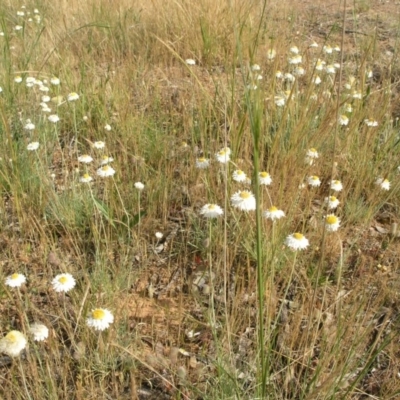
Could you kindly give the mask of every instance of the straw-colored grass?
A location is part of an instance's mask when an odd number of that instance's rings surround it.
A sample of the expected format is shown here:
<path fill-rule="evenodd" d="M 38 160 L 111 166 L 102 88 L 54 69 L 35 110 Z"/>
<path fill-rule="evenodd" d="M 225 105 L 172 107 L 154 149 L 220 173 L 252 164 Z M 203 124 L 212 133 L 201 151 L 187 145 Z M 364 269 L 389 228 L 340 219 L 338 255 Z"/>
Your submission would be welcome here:
<path fill-rule="evenodd" d="M 113 1 L 94 2 L 66 1 L 30 3 L 20 9 L 11 1 L 0 6 L 0 118 L 0 281 L 0 338 L 15 329 L 27 335 L 29 346 L 17 357 L 0 356 L 0 398 L 10 399 L 394 399 L 399 396 L 399 236 L 397 227 L 400 204 L 398 110 L 398 20 L 395 5 L 368 1 L 325 6 L 324 2 L 298 6 L 286 1 Z M 109 328 L 99 332 L 86 325 L 91 311 L 97 307 L 109 309 L 115 318 Z M 246 189 L 255 194 L 257 210 L 242 211 L 231 204 L 231 196 Z M 66 271 L 74 277 L 77 285 L 67 293 L 57 293 L 51 285 L 55 276 Z M 298 46 L 305 74 L 291 82 L 278 72 L 296 74 L 298 65 L 289 62 L 295 55 L 291 47 Z M 28 328 L 36 321 L 50 328 L 45 342 L 34 342 Z M 292 251 L 286 238 L 297 231 L 310 242 L 304 250 Z M 217 219 L 206 219 L 200 212 L 205 204 L 217 204 L 225 211 Z M 104 156 L 113 157 L 114 176 L 102 177 L 97 174 Z M 6 286 L 6 278 L 14 273 L 25 274 L 27 283 L 18 288 Z M 273 205 L 284 211 L 285 217 L 273 222 L 263 215 Z M 333 212 L 340 220 L 339 230 L 330 233 L 324 221 Z M 227 146 L 231 151 L 229 163 L 219 163 L 215 155 Z M 270 186 L 257 185 L 260 171 L 267 171 L 273 179 Z M 234 182 L 232 173 L 242 169 L 252 183 Z M 335 67 L 334 74 L 315 68 L 318 58 Z M 337 209 L 329 211 L 325 198 L 334 195 L 341 201 Z M 329 186 L 334 178 L 343 182 L 343 190 L 335 193 Z M 209 169 L 195 168 L 200 156 L 210 160 Z M 87 165 L 77 159 L 86 153 L 95 160 Z M 43 111 L 43 96 L 48 94 L 50 112 Z M 376 182 L 379 178 L 390 181 L 389 191 Z M 90 184 L 79 181 L 86 172 L 94 179 Z M 315 188 L 308 183 L 314 175 L 322 182 Z M 43 82 L 28 88 L 29 76 Z M 312 147 L 320 157 L 306 160 Z M 95 149 L 95 141 L 105 141 L 105 149 Z M 53 113 L 61 118 L 56 124 L 47 119 Z M 348 116 L 348 125 L 339 124 L 340 115 Z M 66 100 L 69 93 L 79 94 L 77 101 Z M 38 150 L 28 151 L 31 142 L 39 142 Z M 50 84 L 51 77 L 59 77 L 60 85 Z M 379 122 L 377 126 L 367 126 L 366 119 Z M 28 119 L 36 126 L 33 130 L 26 129 Z M 272 60 L 267 57 L 271 49 L 277 52 Z M 329 55 L 323 46 L 333 46 Z M 143 191 L 134 185 L 143 182 Z"/>

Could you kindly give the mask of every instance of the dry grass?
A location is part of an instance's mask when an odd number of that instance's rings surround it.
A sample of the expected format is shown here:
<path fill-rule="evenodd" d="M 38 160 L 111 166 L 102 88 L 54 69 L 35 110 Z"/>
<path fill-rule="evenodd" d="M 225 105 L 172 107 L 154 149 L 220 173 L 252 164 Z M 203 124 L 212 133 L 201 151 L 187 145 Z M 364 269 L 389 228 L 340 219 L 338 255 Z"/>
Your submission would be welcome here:
<path fill-rule="evenodd" d="M 356 1 L 345 10 L 319 2 L 303 2 L 301 11 L 286 1 L 137 1 L 94 2 L 64 1 L 26 4 L 25 12 L 39 8 L 41 23 L 16 16 L 18 10 L 12 1 L 0 8 L 0 48 L 2 52 L 0 75 L 0 189 L 0 277 L 1 337 L 11 330 L 22 330 L 29 337 L 29 347 L 18 359 L 0 358 L 0 397 L 6 399 L 252 399 L 396 399 L 399 395 L 399 236 L 397 230 L 400 202 L 398 118 L 399 114 L 398 5 L 371 1 Z M 247 186 L 233 181 L 230 175 L 240 167 L 256 182 L 254 170 L 269 171 L 273 185 L 260 188 L 259 210 L 276 205 L 286 213 L 285 218 L 274 223 L 262 218 L 261 257 L 256 247 L 257 213 L 239 211 L 230 205 L 231 195 Z M 76 92 L 81 96 L 77 102 L 48 103 L 61 120 L 52 125 L 41 110 L 39 87 L 27 88 L 25 79 L 30 76 L 43 81 L 57 75 L 62 85 L 50 87 L 50 97 Z M 329 234 L 323 224 L 331 179 L 340 179 L 344 186 L 336 213 L 342 222 L 339 231 Z M 110 309 L 116 318 L 108 330 L 98 333 L 86 326 L 87 315 L 95 306 Z M 278 71 L 294 72 L 296 66 L 288 65 L 289 48 L 298 45 L 306 73 L 292 84 L 275 76 Z M 60 272 L 72 273 L 78 284 L 64 296 L 52 290 L 51 280 Z M 311 244 L 305 251 L 293 252 L 284 244 L 286 236 L 296 231 L 303 232 Z M 27 330 L 37 320 L 51 328 L 47 342 L 34 342 Z M 102 179 L 95 174 L 103 155 L 113 156 L 114 177 Z M 198 213 L 207 202 L 221 205 L 225 215 L 214 221 L 207 220 Z M 27 276 L 27 284 L 18 289 L 4 285 L 5 278 L 16 271 Z M 342 65 L 334 75 L 314 69 L 317 58 Z M 225 167 L 215 160 L 215 153 L 229 145 L 232 162 Z M 320 156 L 311 166 L 303 161 L 309 148 L 317 148 Z M 197 157 L 211 158 L 211 168 L 202 170 L 195 167 Z M 391 181 L 390 191 L 381 190 L 375 183 L 380 176 Z M 306 184 L 309 176 L 318 175 L 323 183 L 315 189 Z M 342 46 L 342 51 L 324 55 L 323 45 Z M 88 153 L 96 160 L 91 164 L 78 163 L 78 156 Z M 78 182 L 85 171 L 95 179 L 90 185 Z M 36 152 L 28 152 L 26 146 L 35 140 L 41 144 Z M 341 113 L 350 117 L 348 126 L 337 125 Z M 102 139 L 106 144 L 105 150 L 95 150 L 91 144 Z M 260 64 L 263 80 L 257 80 L 252 64 Z M 274 96 L 285 96 L 285 107 L 278 107 Z M 36 125 L 34 131 L 23 129 L 28 118 Z M 356 85 L 349 91 L 343 86 L 354 76 Z M 367 127 L 365 118 L 378 120 L 378 127 Z M 276 49 L 276 59 L 267 61 L 267 50 Z M 133 185 L 139 180 L 146 185 L 141 193 Z M 353 89 L 363 94 L 360 101 L 352 97 Z M 319 86 L 312 83 L 317 74 L 323 79 Z M 345 103 L 351 103 L 353 112 L 345 113 Z M 186 64 L 188 57 L 197 61 L 194 67 Z M 165 234 L 161 240 L 154 237 L 157 230 Z M 320 45 L 316 50 L 308 46 L 315 41 Z M 20 74 L 22 83 L 13 81 Z"/>

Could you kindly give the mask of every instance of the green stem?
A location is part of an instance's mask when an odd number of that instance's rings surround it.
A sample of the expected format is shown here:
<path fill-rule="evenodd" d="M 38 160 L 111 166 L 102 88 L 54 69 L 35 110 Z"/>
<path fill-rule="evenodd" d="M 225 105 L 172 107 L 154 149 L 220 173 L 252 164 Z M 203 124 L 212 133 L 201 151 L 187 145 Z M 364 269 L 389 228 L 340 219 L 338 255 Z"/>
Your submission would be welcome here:
<path fill-rule="evenodd" d="M 260 369 L 259 373 L 261 378 L 261 383 L 260 392 L 261 398 L 265 398 L 265 394 L 268 366 L 268 362 L 265 356 L 264 309 L 265 290 L 263 260 L 262 237 L 261 203 L 260 186 L 258 183 L 259 171 L 259 140 L 261 129 L 257 106 L 250 99 L 246 99 L 249 101 L 250 111 L 251 128 L 253 136 L 253 152 L 254 182 L 255 182 L 254 186 L 256 202 L 256 243 L 257 265 L 257 286 L 258 308 L 258 342 L 260 362 Z"/>
<path fill-rule="evenodd" d="M 209 239 L 208 256 L 209 270 L 210 292 L 210 304 L 212 320 L 212 326 L 215 327 L 216 325 L 215 311 L 214 302 L 214 283 L 213 279 L 212 262 L 212 245 L 211 247 L 212 241 L 212 221 L 210 220 L 208 226 L 209 224 Z"/>

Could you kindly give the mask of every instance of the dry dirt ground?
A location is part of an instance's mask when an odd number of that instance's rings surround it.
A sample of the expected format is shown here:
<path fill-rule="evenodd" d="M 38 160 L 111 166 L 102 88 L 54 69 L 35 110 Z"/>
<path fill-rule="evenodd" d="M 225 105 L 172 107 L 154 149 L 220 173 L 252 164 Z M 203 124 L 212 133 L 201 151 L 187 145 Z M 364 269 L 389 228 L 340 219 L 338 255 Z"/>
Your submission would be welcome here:
<path fill-rule="evenodd" d="M 200 386 L 214 372 L 209 357 L 215 350 L 213 334 L 205 318 L 208 300 L 198 292 L 196 285 L 200 279 L 208 279 L 206 257 L 190 245 L 191 234 L 188 227 L 192 205 L 189 195 L 186 208 L 172 206 L 168 222 L 143 219 L 144 234 L 148 233 L 148 244 L 137 254 L 131 254 L 124 248 L 109 254 L 108 264 L 116 269 L 121 261 L 120 254 L 129 254 L 129 267 L 138 271 L 129 291 L 121 296 L 120 304 L 113 305 L 116 313 L 120 310 L 128 320 L 132 335 L 139 337 L 142 343 L 140 378 L 136 377 L 118 398 L 131 398 L 131 391 L 135 391 L 139 399 L 174 399 L 175 393 L 169 382 L 180 383 L 168 372 L 171 366 L 187 366 L 191 381 L 196 383 L 201 392 Z M 398 323 L 400 300 L 400 281 L 399 270 L 400 238 L 390 235 L 393 225 L 399 223 L 398 206 L 389 204 L 383 212 L 375 218 L 370 227 L 361 231 L 354 227 L 354 234 L 360 238 L 360 245 L 350 257 L 351 262 L 346 272 L 343 283 L 344 291 L 361 285 L 385 288 L 389 298 L 380 313 L 373 316 L 390 329 L 400 330 Z M 48 249 L 42 249 L 36 237 L 31 240 L 21 240 L 19 233 L 25 228 L 18 225 L 11 204 L 9 214 L 2 216 L 3 229 L 0 235 L 0 261 L 5 272 L 12 272 L 14 264 L 25 265 L 37 279 L 29 284 L 37 290 L 31 300 L 46 322 L 47 303 L 55 300 L 47 296 L 48 289 L 41 280 L 41 276 L 60 264 L 68 265 L 70 272 L 78 274 L 82 260 L 67 237 L 59 236 L 58 245 L 49 255 Z M 358 49 L 361 44 L 374 46 L 384 59 L 397 48 L 400 13 L 400 1 L 365 1 L 348 2 L 344 43 L 345 58 L 359 59 Z M 281 2 L 271 4 L 286 10 L 294 5 L 298 16 L 293 26 L 293 33 L 307 31 L 307 38 L 322 43 L 326 40 L 340 44 L 343 18 L 336 1 L 321 1 Z M 178 118 L 191 89 L 187 78 L 172 68 L 168 70 L 149 72 L 149 82 L 153 79 L 155 84 L 166 83 L 160 89 L 168 104 L 175 104 L 175 109 L 171 110 Z M 359 398 L 379 398 L 381 383 L 399 379 L 400 367 L 400 344 L 397 340 L 390 353 L 396 357 L 389 361 L 384 359 L 378 368 L 364 379 L 362 387 L 366 394 L 379 397 L 360 396 Z M 388 75 L 400 89 L 400 63 L 397 70 L 388 71 L 377 63 L 373 67 L 376 84 Z M 232 301 L 230 307 L 254 309 L 256 302 L 255 297 Z M 156 246 L 152 238 L 156 229 L 166 232 L 165 239 Z M 6 308 L 0 310 L 4 318 L 18 315 L 18 310 Z M 392 113 L 394 118 L 400 116 L 400 103 L 395 96 Z M 249 331 L 245 331 L 235 340 L 251 343 L 253 336 L 246 342 Z M 212 85 L 207 71 L 202 78 L 204 86 Z M 243 345 L 242 351 L 252 351 L 249 345 Z M 40 222 L 32 220 L 28 222 L 37 225 L 40 233 Z M 286 11 L 281 17 L 287 22 L 288 15 Z M 216 306 L 221 313 L 222 307 L 217 300 Z M 12 199 L 4 199 L 6 208 Z M 304 36 L 298 35 L 298 41 L 305 40 Z M 89 264 L 94 261 L 89 258 L 84 261 Z M 239 268 L 232 263 L 232 269 Z M 375 334 L 383 332 L 379 328 Z"/>

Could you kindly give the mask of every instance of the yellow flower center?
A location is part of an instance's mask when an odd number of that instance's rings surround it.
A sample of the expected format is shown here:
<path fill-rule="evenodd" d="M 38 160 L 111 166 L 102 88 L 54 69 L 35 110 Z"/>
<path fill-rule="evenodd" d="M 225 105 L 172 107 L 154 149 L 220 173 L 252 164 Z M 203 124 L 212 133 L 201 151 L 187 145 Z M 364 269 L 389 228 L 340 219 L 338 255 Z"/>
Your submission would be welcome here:
<path fill-rule="evenodd" d="M 107 165 L 106 165 L 102 167 L 103 172 L 104 171 L 108 171 L 110 167 Z"/>
<path fill-rule="evenodd" d="M 214 210 L 216 208 L 214 204 L 210 204 L 208 207 L 209 210 Z"/>
<path fill-rule="evenodd" d="M 332 202 L 336 201 L 336 197 L 335 196 L 331 196 L 330 199 L 331 203 Z"/>
<path fill-rule="evenodd" d="M 317 153 L 317 150 L 315 148 L 312 148 L 311 147 L 310 152 L 315 153 Z"/>
<path fill-rule="evenodd" d="M 312 180 L 317 181 L 319 180 L 319 177 L 318 176 L 314 176 L 313 175 Z"/>
<path fill-rule="evenodd" d="M 203 157 L 201 158 L 199 158 L 198 161 L 201 162 L 201 163 L 206 161 L 207 160 Z"/>
<path fill-rule="evenodd" d="M 266 178 L 269 177 L 269 173 L 265 172 L 261 172 L 260 175 L 262 178 Z"/>
<path fill-rule="evenodd" d="M 293 236 L 296 240 L 300 240 L 303 239 L 304 235 L 300 233 L 297 232 L 293 234 Z"/>
<path fill-rule="evenodd" d="M 335 180 L 332 182 L 336 185 L 339 185 L 340 183 L 340 181 L 339 180 Z"/>
<path fill-rule="evenodd" d="M 17 336 L 14 331 L 12 331 L 10 332 L 6 335 L 6 337 L 11 343 L 13 343 L 17 342 L 18 339 Z"/>
<path fill-rule="evenodd" d="M 19 278 L 19 274 L 17 273 L 15 273 L 11 275 L 11 279 L 14 280 L 18 279 Z"/>
<path fill-rule="evenodd" d="M 225 150 L 221 150 L 218 154 L 221 156 L 225 156 L 226 154 Z"/>
<path fill-rule="evenodd" d="M 100 320 L 101 320 L 105 317 L 105 313 L 104 310 L 98 309 L 97 309 L 93 311 L 92 314 L 93 319 Z"/>
<path fill-rule="evenodd" d="M 242 191 L 240 194 L 240 197 L 243 199 L 247 199 L 251 197 L 251 194 L 250 193 L 246 191 Z"/>
<path fill-rule="evenodd" d="M 245 173 L 241 170 L 237 170 L 236 173 L 239 175 L 241 175 Z"/>
<path fill-rule="evenodd" d="M 84 179 L 89 179 L 90 177 L 91 176 L 87 173 L 86 172 L 83 176 Z"/>
<path fill-rule="evenodd" d="M 333 215 L 330 215 L 326 217 L 326 223 L 330 225 L 336 224 L 338 220 L 338 218 L 337 217 Z"/>
<path fill-rule="evenodd" d="M 270 212 L 273 212 L 278 211 L 278 208 L 274 206 L 271 206 L 269 209 Z"/>
<path fill-rule="evenodd" d="M 58 279 L 59 283 L 64 284 L 66 284 L 68 282 L 68 278 L 65 276 L 63 276 Z"/>

